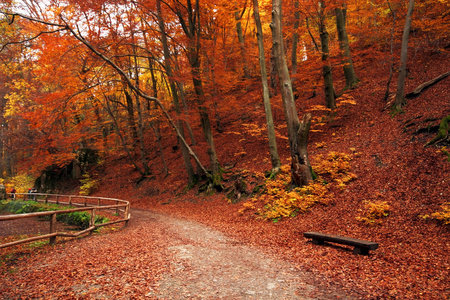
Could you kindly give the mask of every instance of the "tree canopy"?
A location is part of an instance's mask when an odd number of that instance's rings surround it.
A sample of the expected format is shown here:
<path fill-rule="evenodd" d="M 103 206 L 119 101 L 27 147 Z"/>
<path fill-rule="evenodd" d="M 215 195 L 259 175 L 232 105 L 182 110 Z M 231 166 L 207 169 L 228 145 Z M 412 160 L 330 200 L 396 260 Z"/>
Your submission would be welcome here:
<path fill-rule="evenodd" d="M 136 169 L 146 178 L 162 168 L 168 172 L 160 142 L 168 132 L 165 128 L 172 128 L 185 152 L 184 161 L 190 184 L 203 175 L 211 178 L 214 187 L 220 186 L 221 163 L 213 142 L 223 129 L 222 116 L 232 114 L 245 103 L 255 100 L 242 98 L 250 85 L 259 82 L 261 77 L 253 5 L 248 1 L 153 0 L 51 1 L 20 0 L 0 3 L 0 87 L 2 134 L 2 174 L 14 174 L 19 169 L 28 169 L 36 174 L 50 166 L 61 166 L 78 159 L 79 152 L 90 147 L 103 154 L 118 152 L 125 153 Z M 344 72 L 351 62 L 350 55 L 357 68 L 364 68 L 365 56 L 379 57 L 381 64 L 392 59 L 397 65 L 400 54 L 402 30 L 408 6 L 404 1 L 333 1 L 300 0 L 283 2 L 282 35 L 293 89 L 299 115 L 305 112 L 305 100 L 319 93 L 339 98 L 341 88 L 355 87 L 356 77 L 343 85 Z M 443 48 L 446 35 L 450 30 L 449 2 L 430 0 L 416 4 L 411 30 L 410 46 L 416 48 L 426 44 L 438 51 Z M 274 67 L 270 26 L 272 21 L 270 1 L 258 1 L 266 63 L 273 106 L 279 108 L 279 82 Z M 284 129 L 277 129 L 276 135 L 280 139 L 288 134 Z M 344 48 L 341 36 L 345 28 L 348 46 Z M 334 110 L 334 101 L 322 103 Z M 391 37 L 394 52 L 388 52 Z M 265 131 L 264 125 L 254 124 L 260 130 Z"/>

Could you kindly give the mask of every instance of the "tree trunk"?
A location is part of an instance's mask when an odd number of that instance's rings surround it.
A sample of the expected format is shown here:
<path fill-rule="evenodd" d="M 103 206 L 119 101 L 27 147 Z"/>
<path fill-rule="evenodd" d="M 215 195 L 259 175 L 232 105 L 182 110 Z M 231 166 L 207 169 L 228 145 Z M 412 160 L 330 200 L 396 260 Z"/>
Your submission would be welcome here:
<path fill-rule="evenodd" d="M 245 45 L 241 22 L 242 16 L 245 12 L 245 8 L 241 14 L 238 8 L 235 12 L 236 27 L 236 31 L 238 36 L 239 46 L 240 44 L 241 57 L 243 65 L 244 71 L 244 76 L 247 80 L 248 79 L 250 78 L 250 74 L 248 64 L 247 65 L 246 52 Z"/>
<path fill-rule="evenodd" d="M 187 52 L 193 79 L 193 84 L 196 96 L 197 104 L 199 109 L 201 124 L 208 147 L 207 152 L 210 160 L 210 164 L 212 180 L 211 184 L 213 188 L 221 189 L 222 176 L 220 171 L 220 167 L 214 143 L 208 110 L 205 104 L 203 87 L 202 86 L 200 56 L 200 23 L 199 0 L 196 0 L 195 4 L 195 8 L 192 8 L 191 1 L 187 0 L 188 22 L 187 26 L 182 26 L 190 40 L 190 44 Z M 180 17 L 180 21 L 184 23 L 183 19 Z"/>
<path fill-rule="evenodd" d="M 343 67 L 344 75 L 346 80 L 346 84 L 344 90 L 348 89 L 352 89 L 356 86 L 359 81 L 354 70 L 351 54 L 349 46 L 348 37 L 346 29 L 346 10 L 345 6 L 343 7 L 335 8 L 337 30 L 340 48 L 342 52 L 343 58 Z"/>
<path fill-rule="evenodd" d="M 141 162 L 144 170 L 144 174 L 147 175 L 151 174 L 147 159 L 147 151 L 145 146 L 144 131 L 144 122 L 142 113 L 141 104 L 140 98 L 138 94 L 135 94 L 136 108 L 138 115 L 138 134 L 140 150 Z M 138 61 L 137 58 L 136 49 L 133 45 L 133 58 L 135 77 L 135 84 L 138 89 L 140 88 L 139 71 Z M 134 42 L 134 35 L 132 34 L 133 44 Z"/>
<path fill-rule="evenodd" d="M 394 53 L 393 49 L 394 43 L 394 34 L 396 23 L 396 10 L 393 9 L 389 1 L 388 0 L 388 5 L 392 15 L 393 20 L 392 22 L 392 26 L 390 34 L 390 51 L 391 59 L 390 64 L 388 81 L 387 81 L 385 94 L 384 99 L 385 102 L 388 101 L 390 89 L 390 86 L 392 81 L 394 65 Z"/>
<path fill-rule="evenodd" d="M 130 131 L 132 141 L 133 145 L 135 143 L 138 136 L 135 119 L 134 113 L 134 109 L 133 100 L 130 94 L 127 90 L 125 83 L 124 85 L 124 92 L 126 101 L 127 115 L 127 119 L 129 127 L 131 131 L 131 133 Z"/>
<path fill-rule="evenodd" d="M 304 115 L 301 122 L 297 132 L 298 137 L 296 142 L 292 146 L 295 150 L 295 156 L 292 157 L 291 165 L 293 180 L 297 186 L 301 186 L 306 185 L 313 180 L 312 174 L 311 170 L 312 170 L 307 151 L 307 143 L 311 121 L 311 114 L 307 113 L 309 114 Z"/>
<path fill-rule="evenodd" d="M 291 77 L 293 91 L 296 91 L 296 77 L 298 64 L 297 59 L 297 53 L 299 37 L 298 30 L 300 21 L 299 2 L 298 0 L 295 0 L 294 6 L 295 10 L 294 14 L 295 20 L 293 28 L 292 47 L 291 58 L 291 62 L 292 68 L 291 66 L 292 79 Z"/>
<path fill-rule="evenodd" d="M 173 103 L 177 116 L 181 116 L 181 110 L 179 102 L 178 93 L 176 84 L 173 79 L 173 76 L 171 62 L 171 57 L 168 45 L 167 38 L 165 30 L 165 25 L 161 11 L 161 1 L 157 0 L 157 16 L 161 34 L 161 40 L 163 47 L 164 58 L 164 62 L 165 68 L 169 82 L 170 90 L 171 90 Z M 189 152 L 186 146 L 179 140 L 182 155 L 188 176 L 188 186 L 192 186 L 197 181 L 197 176 L 194 171 L 190 158 Z M 184 138 L 183 120 L 177 120 L 177 125 L 183 138 Z"/>
<path fill-rule="evenodd" d="M 393 110 L 397 112 L 402 111 L 403 106 L 407 104 L 404 95 L 405 83 L 407 72 L 406 68 L 407 62 L 407 56 L 408 44 L 410 32 L 412 17 L 414 6 L 415 0 L 409 0 L 408 10 L 407 12 L 405 24 L 402 38 L 402 42 L 400 62 L 399 76 L 398 79 L 397 90 L 393 107 Z"/>
<path fill-rule="evenodd" d="M 292 184 L 295 186 L 302 186 L 308 183 L 312 178 L 311 170 L 309 166 L 309 161 L 306 149 L 306 142 L 308 135 L 309 126 L 305 126 L 299 123 L 288 69 L 285 57 L 282 32 L 282 9 L 281 0 L 272 0 L 272 21 L 271 25 L 274 56 L 280 82 L 282 99 L 286 120 L 292 161 L 291 170 Z M 310 117 L 309 114 L 302 119 L 307 122 Z M 302 148 L 305 152 L 301 153 Z"/>
<path fill-rule="evenodd" d="M 333 83 L 332 74 L 331 64 L 329 60 L 329 35 L 326 29 L 325 22 L 325 13 L 324 15 L 325 6 L 324 2 L 320 0 L 319 5 L 319 29 L 321 44 L 323 69 L 324 87 L 325 93 L 326 107 L 333 110 L 336 106 L 335 99 L 335 95 Z"/>
<path fill-rule="evenodd" d="M 263 41 L 263 37 L 262 26 L 259 13 L 258 0 L 253 0 L 254 16 L 255 21 L 257 30 L 257 38 L 259 54 L 259 60 L 261 73 L 261 77 L 263 90 L 263 97 L 266 119 L 267 128 L 268 132 L 269 146 L 269 151 L 271 159 L 272 167 L 272 173 L 276 173 L 279 169 L 281 164 L 277 149 L 277 145 L 276 141 L 274 124 L 271 107 L 269 93 L 267 73 L 265 61 L 265 54 Z"/>

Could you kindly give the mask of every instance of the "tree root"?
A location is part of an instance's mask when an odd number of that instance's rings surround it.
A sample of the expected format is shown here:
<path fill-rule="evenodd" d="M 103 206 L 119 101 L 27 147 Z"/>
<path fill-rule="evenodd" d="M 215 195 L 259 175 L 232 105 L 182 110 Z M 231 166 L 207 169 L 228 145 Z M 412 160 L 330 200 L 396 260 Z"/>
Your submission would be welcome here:
<path fill-rule="evenodd" d="M 431 140 L 427 142 L 424 146 L 425 147 L 435 144 L 439 142 L 448 138 L 449 134 L 449 129 L 450 115 L 448 115 L 441 120 L 438 131 L 435 137 Z"/>

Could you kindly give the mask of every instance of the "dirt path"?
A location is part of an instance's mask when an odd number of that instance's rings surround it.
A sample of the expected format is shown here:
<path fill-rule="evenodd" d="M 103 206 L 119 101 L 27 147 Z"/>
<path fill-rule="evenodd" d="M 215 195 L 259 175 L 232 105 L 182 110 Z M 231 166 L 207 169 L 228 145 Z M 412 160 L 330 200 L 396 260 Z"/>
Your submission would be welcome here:
<path fill-rule="evenodd" d="M 104 298 L 127 299 L 286 299 L 352 299 L 338 290 L 320 287 L 305 273 L 298 271 L 290 264 L 227 237 L 221 233 L 195 222 L 172 218 L 164 215 L 142 210 L 132 210 L 132 219 L 127 228 L 112 234 L 94 236 L 63 244 L 57 244 L 54 249 L 40 255 L 33 255 L 16 265 L 12 271 L 2 272 L 0 294 L 6 299 L 15 299 L 18 295 L 33 298 L 70 298 L 99 299 Z"/>

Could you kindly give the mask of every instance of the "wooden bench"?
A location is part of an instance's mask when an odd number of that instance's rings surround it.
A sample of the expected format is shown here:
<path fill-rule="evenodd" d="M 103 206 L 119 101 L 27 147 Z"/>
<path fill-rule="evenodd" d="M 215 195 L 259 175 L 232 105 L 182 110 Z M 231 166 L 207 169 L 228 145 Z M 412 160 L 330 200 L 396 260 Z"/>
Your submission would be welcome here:
<path fill-rule="evenodd" d="M 304 232 L 304 236 L 307 238 L 311 238 L 313 243 L 317 245 L 321 245 L 325 242 L 329 242 L 341 244 L 349 245 L 354 247 L 353 252 L 355 254 L 369 255 L 369 250 L 374 250 L 378 248 L 378 243 L 340 236 L 320 233 L 316 232 Z"/>

